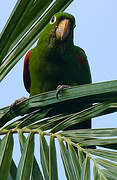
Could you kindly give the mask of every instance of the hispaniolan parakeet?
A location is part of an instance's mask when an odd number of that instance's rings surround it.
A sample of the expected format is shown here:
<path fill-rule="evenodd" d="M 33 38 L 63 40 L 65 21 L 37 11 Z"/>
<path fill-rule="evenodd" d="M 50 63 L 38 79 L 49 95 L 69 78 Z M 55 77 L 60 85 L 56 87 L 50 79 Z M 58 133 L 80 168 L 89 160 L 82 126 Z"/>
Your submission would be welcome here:
<path fill-rule="evenodd" d="M 38 42 L 36 47 L 27 53 L 24 63 L 24 73 L 23 75 L 25 88 L 29 92 L 31 97 L 32 96 L 43 92 L 54 90 L 56 89 L 58 85 L 80 85 L 84 84 L 91 83 L 91 76 L 89 67 L 86 55 L 84 51 L 79 47 L 74 45 L 73 38 L 73 33 L 75 25 L 75 18 L 71 15 L 67 13 L 63 12 L 59 12 L 54 15 L 41 34 Z M 90 128 L 91 126 L 91 121 L 89 120 L 80 124 L 71 127 L 71 129 L 84 128 Z"/>

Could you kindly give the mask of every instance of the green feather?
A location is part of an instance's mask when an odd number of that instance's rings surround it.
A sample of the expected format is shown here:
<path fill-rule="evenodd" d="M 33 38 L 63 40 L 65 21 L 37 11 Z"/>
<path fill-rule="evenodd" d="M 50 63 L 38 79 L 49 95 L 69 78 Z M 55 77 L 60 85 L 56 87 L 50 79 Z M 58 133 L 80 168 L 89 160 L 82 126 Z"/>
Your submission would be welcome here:
<path fill-rule="evenodd" d="M 30 96 L 44 92 L 56 89 L 58 85 L 66 84 L 69 85 L 84 84 L 89 83 L 91 82 L 91 78 L 90 71 L 86 55 L 84 51 L 79 47 L 74 45 L 73 40 L 73 32 L 75 25 L 75 20 L 73 16 L 67 13 L 62 12 L 58 12 L 60 13 L 55 14 L 55 20 L 56 20 L 52 25 L 51 21 L 45 28 L 41 34 L 38 42 L 36 47 L 35 48 L 31 50 L 31 53 L 29 59 L 29 69 L 31 81 L 30 94 Z M 56 29 L 58 25 L 63 19 L 69 19 L 71 23 L 70 30 L 68 37 L 63 40 L 64 41 L 59 41 L 56 37 Z M 78 59 L 78 53 L 84 61 L 84 63 L 81 63 Z"/>

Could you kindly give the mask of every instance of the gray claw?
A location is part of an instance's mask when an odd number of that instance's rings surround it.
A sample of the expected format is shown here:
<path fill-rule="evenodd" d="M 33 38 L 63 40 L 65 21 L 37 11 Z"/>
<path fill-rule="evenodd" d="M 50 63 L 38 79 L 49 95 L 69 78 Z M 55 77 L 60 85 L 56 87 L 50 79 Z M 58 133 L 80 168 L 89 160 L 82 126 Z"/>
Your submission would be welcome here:
<path fill-rule="evenodd" d="M 27 99 L 26 97 L 23 97 L 19 99 L 14 102 L 14 103 L 10 105 L 10 113 L 13 114 L 15 112 L 16 108 L 17 105 L 21 103 Z"/>
<path fill-rule="evenodd" d="M 71 87 L 68 85 L 58 85 L 56 93 L 56 97 L 58 100 L 58 97 L 59 93 L 65 89 Z"/>

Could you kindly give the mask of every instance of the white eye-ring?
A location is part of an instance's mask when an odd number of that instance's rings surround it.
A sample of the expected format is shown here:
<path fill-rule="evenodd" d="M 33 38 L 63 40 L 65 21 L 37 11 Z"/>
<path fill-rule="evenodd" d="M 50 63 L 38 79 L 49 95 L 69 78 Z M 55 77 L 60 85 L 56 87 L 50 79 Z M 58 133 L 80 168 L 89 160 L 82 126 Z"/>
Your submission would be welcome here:
<path fill-rule="evenodd" d="M 52 16 L 51 21 L 50 19 L 50 24 L 54 24 L 56 21 L 56 16 Z"/>

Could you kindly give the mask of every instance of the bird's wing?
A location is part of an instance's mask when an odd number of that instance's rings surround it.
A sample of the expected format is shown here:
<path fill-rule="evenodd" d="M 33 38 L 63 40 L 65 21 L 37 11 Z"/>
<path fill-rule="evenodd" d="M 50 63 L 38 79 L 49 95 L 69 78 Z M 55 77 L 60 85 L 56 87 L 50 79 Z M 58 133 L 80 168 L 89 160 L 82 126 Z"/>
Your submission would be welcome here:
<path fill-rule="evenodd" d="M 31 51 L 29 51 L 26 56 L 24 62 L 23 76 L 24 85 L 26 90 L 30 93 L 30 87 L 31 83 L 29 69 L 29 57 L 31 53 Z"/>
<path fill-rule="evenodd" d="M 88 62 L 87 57 L 84 50 L 81 48 L 77 46 L 75 46 L 75 52 L 77 57 L 78 63 L 79 61 L 80 71 L 80 76 L 81 84 L 85 84 L 90 83 L 92 82 L 90 68 Z"/>

